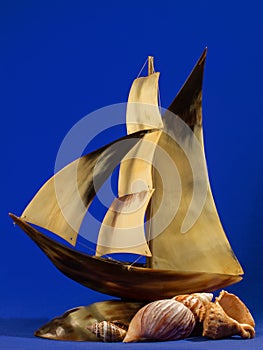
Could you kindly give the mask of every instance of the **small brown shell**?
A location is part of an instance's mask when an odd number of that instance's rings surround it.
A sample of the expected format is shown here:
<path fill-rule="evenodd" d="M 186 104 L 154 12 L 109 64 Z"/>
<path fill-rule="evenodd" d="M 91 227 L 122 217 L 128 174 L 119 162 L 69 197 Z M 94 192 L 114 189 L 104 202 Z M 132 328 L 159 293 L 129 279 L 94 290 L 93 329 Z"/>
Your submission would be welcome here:
<path fill-rule="evenodd" d="M 93 333 L 100 339 L 105 342 L 121 342 L 124 338 L 127 332 L 127 327 L 119 321 L 104 321 L 100 322 L 96 322 L 92 325 L 87 328 Z"/>
<path fill-rule="evenodd" d="M 181 303 L 173 299 L 166 299 L 164 300 L 155 301 L 145 306 L 136 313 L 129 326 L 124 342 L 131 342 L 147 340 L 163 341 L 170 340 L 174 340 L 184 338 L 190 335 L 195 325 L 195 319 L 193 313 L 185 306 Z"/>
<path fill-rule="evenodd" d="M 216 300 L 220 305 L 229 317 L 230 317 L 242 324 L 248 324 L 252 326 L 253 327 L 255 327 L 255 322 L 250 312 L 244 303 L 235 295 L 223 290 L 222 292 L 221 290 L 219 297 L 216 298 Z"/>
<path fill-rule="evenodd" d="M 209 293 L 193 293 L 195 294 L 191 294 L 179 295 L 173 298 L 173 299 L 178 301 L 182 303 L 192 311 L 196 320 L 200 320 L 205 310 L 205 305 L 209 303 L 212 299 L 213 298 L 213 294 Z"/>
<path fill-rule="evenodd" d="M 235 335 L 239 335 L 243 338 L 253 338 L 255 335 L 255 330 L 251 325 L 247 324 L 241 324 L 237 321 L 227 315 L 217 300 L 215 303 L 210 302 L 210 303 L 206 305 L 206 312 L 203 323 L 203 336 L 205 336 L 214 339 L 219 339 Z"/>

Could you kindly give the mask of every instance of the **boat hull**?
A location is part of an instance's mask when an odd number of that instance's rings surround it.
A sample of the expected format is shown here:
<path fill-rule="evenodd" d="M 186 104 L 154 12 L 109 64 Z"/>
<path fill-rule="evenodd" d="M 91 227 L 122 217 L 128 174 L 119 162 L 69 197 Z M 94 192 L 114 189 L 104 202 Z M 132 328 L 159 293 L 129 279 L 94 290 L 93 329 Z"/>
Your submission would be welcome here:
<path fill-rule="evenodd" d="M 165 270 L 138 267 L 116 262 L 112 260 L 88 255 L 63 245 L 46 236 L 23 220 L 13 214 L 9 214 L 13 220 L 39 247 L 59 270 L 69 278 L 89 288 L 100 292 L 106 294 L 125 299 L 141 301 L 150 301 L 172 297 L 181 294 L 206 291 L 211 292 L 235 283 L 240 281 L 242 277 L 238 275 L 232 275 L 200 272 Z"/>

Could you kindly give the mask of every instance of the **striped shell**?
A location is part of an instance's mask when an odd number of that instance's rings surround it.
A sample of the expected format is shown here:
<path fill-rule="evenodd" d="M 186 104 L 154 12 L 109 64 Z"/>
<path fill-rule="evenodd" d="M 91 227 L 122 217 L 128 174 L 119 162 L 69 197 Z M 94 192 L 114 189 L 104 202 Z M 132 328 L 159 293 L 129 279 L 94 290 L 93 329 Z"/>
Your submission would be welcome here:
<path fill-rule="evenodd" d="M 146 305 L 136 313 L 129 326 L 124 342 L 131 342 L 147 340 L 163 341 L 180 339 L 189 336 L 195 325 L 195 319 L 193 313 L 185 306 L 181 303 L 173 299 L 166 299 L 164 300 L 159 300 Z"/>
<path fill-rule="evenodd" d="M 92 325 L 87 328 L 93 333 L 100 339 L 105 342 L 121 342 L 124 338 L 127 332 L 127 327 L 119 321 L 104 321 L 100 322 L 96 322 Z"/>
<path fill-rule="evenodd" d="M 193 293 L 195 294 L 191 294 L 179 295 L 173 298 L 175 300 L 182 303 L 192 311 L 196 320 L 200 320 L 200 319 L 205 311 L 205 305 L 211 301 L 213 297 L 213 294 L 209 293 Z"/>

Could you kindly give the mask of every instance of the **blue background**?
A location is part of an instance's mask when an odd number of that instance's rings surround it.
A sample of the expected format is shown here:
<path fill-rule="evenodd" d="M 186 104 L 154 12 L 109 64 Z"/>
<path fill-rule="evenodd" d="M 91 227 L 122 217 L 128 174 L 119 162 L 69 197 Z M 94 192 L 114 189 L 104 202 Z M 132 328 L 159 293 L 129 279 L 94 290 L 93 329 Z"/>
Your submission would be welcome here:
<path fill-rule="evenodd" d="M 256 317 L 261 315 L 263 284 L 262 273 L 263 191 L 262 180 L 263 168 L 262 135 L 263 125 L 262 70 L 263 52 L 262 39 L 263 33 L 261 1 L 156 1 L 57 1 L 1 1 L 0 3 L 0 70 L 1 156 L 2 160 L 1 173 L 2 184 L 1 203 L 1 261 L 0 318 L 43 317 L 54 317 L 67 309 L 107 298 L 103 295 L 85 288 L 70 280 L 56 270 L 50 262 L 19 228 L 14 228 L 7 215 L 10 211 L 19 215 L 38 188 L 52 175 L 57 152 L 65 135 L 74 124 L 88 113 L 107 105 L 126 101 L 131 82 L 135 78 L 148 55 L 155 55 L 155 69 L 161 72 L 160 85 L 162 106 L 167 107 L 186 78 L 204 48 L 209 46 L 204 81 L 203 106 L 204 132 L 207 160 L 212 189 L 222 222 L 231 244 L 245 271 L 244 281 L 226 289 L 236 293 L 244 300 Z"/>

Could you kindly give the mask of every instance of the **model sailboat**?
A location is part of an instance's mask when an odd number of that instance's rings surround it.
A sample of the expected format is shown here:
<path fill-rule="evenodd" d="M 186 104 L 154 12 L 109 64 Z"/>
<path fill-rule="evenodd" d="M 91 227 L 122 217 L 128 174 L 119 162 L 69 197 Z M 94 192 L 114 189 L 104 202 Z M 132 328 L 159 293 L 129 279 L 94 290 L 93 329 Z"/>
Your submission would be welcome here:
<path fill-rule="evenodd" d="M 59 270 L 72 279 L 92 289 L 122 298 L 141 300 L 154 300 L 171 297 L 177 294 L 205 291 L 212 291 L 240 281 L 243 271 L 230 246 L 219 219 L 211 191 L 206 168 L 202 131 L 202 83 L 206 54 L 205 50 L 180 91 L 162 117 L 158 103 L 158 85 L 159 73 L 154 72 L 153 59 L 149 57 L 148 76 L 135 79 L 130 91 L 126 114 L 127 136 L 76 160 L 65 167 L 45 183 L 26 208 L 20 218 L 10 213 L 12 218 L 44 252 Z M 101 224 L 95 255 L 88 255 L 57 242 L 43 234 L 31 224 L 44 228 L 63 238 L 74 246 L 84 217 L 95 196 L 96 191 L 106 180 L 120 162 L 118 195 L 109 208 Z M 131 264 L 107 258 L 108 254 L 129 253 L 148 257 L 146 265 Z M 145 215 L 147 219 L 146 232 L 144 228 Z"/>

